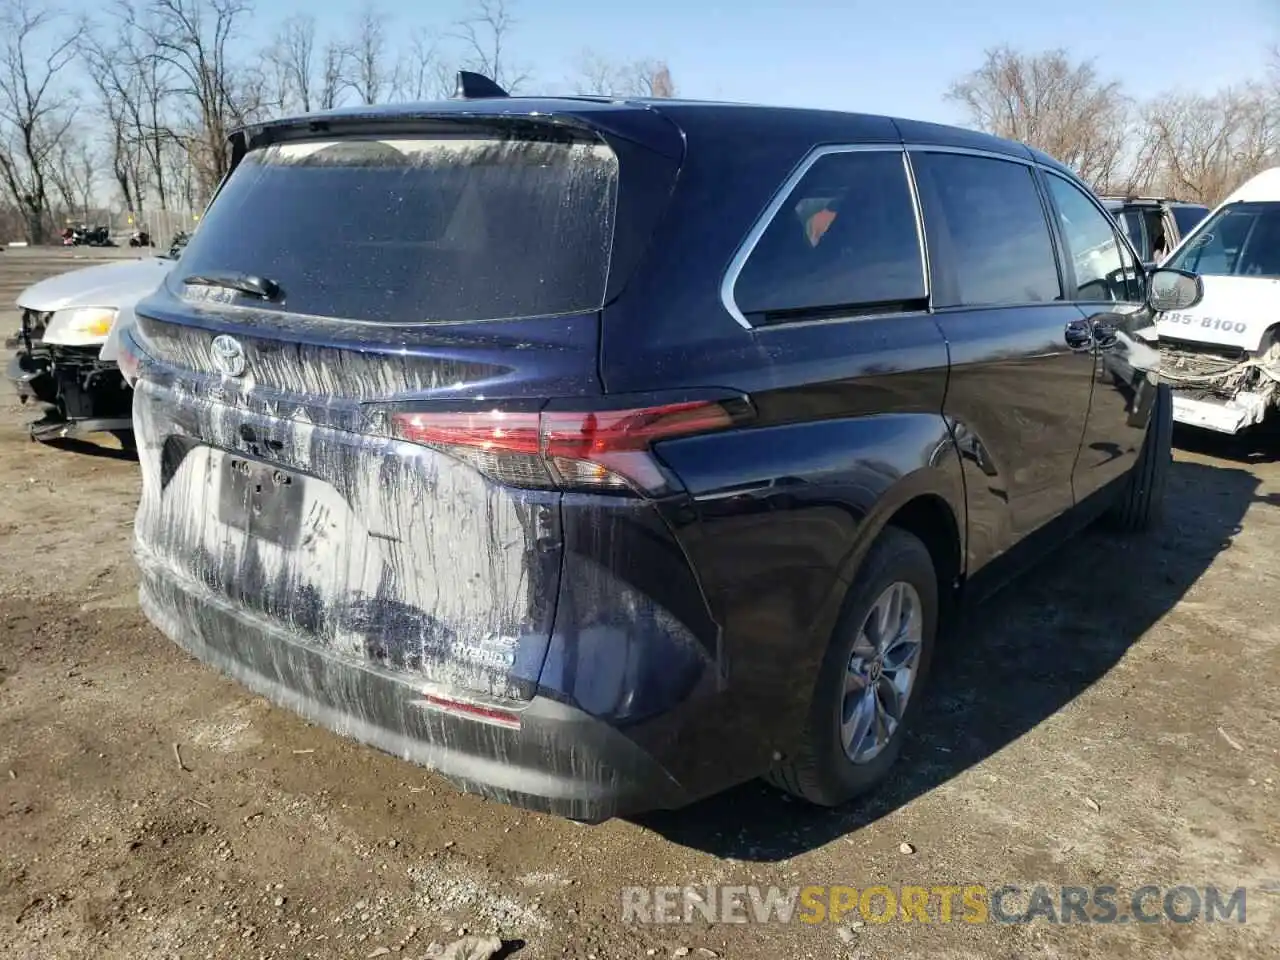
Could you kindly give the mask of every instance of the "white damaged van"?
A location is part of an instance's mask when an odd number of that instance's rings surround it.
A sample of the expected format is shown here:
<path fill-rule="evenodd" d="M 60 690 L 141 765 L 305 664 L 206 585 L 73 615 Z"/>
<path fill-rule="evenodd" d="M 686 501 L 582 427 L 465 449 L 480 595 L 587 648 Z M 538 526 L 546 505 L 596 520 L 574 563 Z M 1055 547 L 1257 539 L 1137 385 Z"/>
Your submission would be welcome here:
<path fill-rule="evenodd" d="M 1181 241 L 1162 266 L 1196 273 L 1203 279 L 1204 297 L 1194 308 L 1161 314 L 1158 324 L 1162 377 L 1172 386 L 1175 422 L 1232 434 L 1280 414 L 1280 167 L 1265 170 L 1241 186 Z"/>

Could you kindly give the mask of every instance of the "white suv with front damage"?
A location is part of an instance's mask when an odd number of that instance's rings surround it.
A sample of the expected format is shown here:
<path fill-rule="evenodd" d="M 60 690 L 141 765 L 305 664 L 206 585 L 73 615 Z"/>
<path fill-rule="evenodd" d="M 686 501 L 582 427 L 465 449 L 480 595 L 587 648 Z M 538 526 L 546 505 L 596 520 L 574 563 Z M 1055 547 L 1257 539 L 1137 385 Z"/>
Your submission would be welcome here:
<path fill-rule="evenodd" d="M 1260 173 L 1237 190 L 1182 240 L 1162 266 L 1193 272 L 1203 279 L 1204 296 L 1195 308 L 1161 314 L 1158 324 L 1162 376 L 1172 387 L 1176 422 L 1231 434 L 1278 415 L 1280 404 L 1280 171 L 1279 167 Z"/>

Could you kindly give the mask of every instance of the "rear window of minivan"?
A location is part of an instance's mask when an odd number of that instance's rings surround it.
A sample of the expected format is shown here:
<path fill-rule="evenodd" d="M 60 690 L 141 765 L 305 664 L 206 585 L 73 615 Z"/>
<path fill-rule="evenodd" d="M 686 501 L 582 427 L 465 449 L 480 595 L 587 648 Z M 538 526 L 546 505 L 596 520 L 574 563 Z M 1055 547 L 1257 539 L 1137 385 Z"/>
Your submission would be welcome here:
<path fill-rule="evenodd" d="M 270 279 L 282 290 L 276 302 L 254 305 L 295 314 L 374 322 L 419 323 L 501 319 L 594 311 L 603 305 L 613 240 L 618 168 L 616 156 L 603 142 L 572 138 L 539 140 L 466 136 L 404 139 L 349 138 L 280 143 L 250 151 L 224 183 L 185 250 L 175 282 L 186 276 L 239 273 Z M 209 296 L 189 287 L 190 296 Z"/>

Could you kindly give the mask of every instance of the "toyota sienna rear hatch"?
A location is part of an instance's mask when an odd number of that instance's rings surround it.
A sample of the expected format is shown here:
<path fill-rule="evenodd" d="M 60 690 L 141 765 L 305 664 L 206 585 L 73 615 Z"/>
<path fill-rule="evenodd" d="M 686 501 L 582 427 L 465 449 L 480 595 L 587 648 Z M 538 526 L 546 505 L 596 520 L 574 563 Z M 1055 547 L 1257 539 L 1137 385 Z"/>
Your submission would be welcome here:
<path fill-rule="evenodd" d="M 422 117 L 330 119 L 263 128 L 238 141 L 236 163 L 165 285 L 140 306 L 124 362 L 136 379 L 135 422 L 143 480 L 135 537 L 145 611 L 173 639 L 258 689 L 338 728 L 408 755 L 407 745 L 368 731 L 380 707 L 361 700 L 367 673 L 398 679 L 427 707 L 460 704 L 477 719 L 503 725 L 532 697 L 548 646 L 561 567 L 560 500 L 564 488 L 609 490 L 623 475 L 578 457 L 571 443 L 550 457 L 542 408 L 552 399 L 598 396 L 599 312 L 635 258 L 662 207 L 627 193 L 618 156 L 641 157 L 646 184 L 670 183 L 678 162 L 672 126 L 650 115 L 624 119 L 636 130 L 658 132 L 658 150 L 580 117 L 475 115 L 458 112 Z M 360 668 L 334 674 L 334 662 Z"/>

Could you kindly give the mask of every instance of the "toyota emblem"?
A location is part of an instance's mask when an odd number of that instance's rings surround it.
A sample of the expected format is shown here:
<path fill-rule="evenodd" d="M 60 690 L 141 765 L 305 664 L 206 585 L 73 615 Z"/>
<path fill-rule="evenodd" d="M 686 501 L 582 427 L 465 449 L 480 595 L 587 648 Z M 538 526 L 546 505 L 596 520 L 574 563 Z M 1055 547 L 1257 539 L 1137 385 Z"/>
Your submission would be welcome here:
<path fill-rule="evenodd" d="M 220 374 L 226 377 L 238 377 L 244 374 L 246 367 L 246 360 L 243 348 L 237 340 L 227 335 L 218 335 L 211 343 L 211 354 L 213 365 Z"/>

